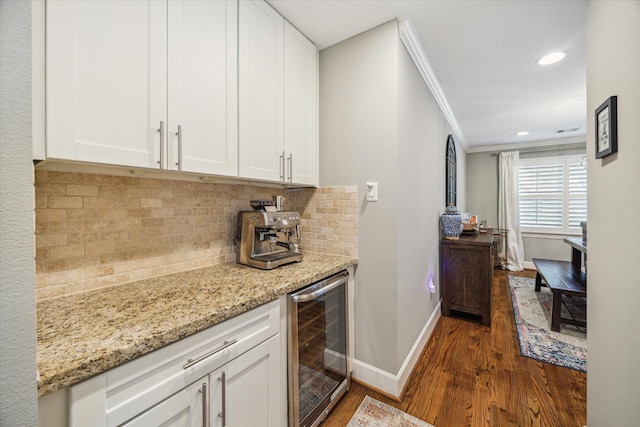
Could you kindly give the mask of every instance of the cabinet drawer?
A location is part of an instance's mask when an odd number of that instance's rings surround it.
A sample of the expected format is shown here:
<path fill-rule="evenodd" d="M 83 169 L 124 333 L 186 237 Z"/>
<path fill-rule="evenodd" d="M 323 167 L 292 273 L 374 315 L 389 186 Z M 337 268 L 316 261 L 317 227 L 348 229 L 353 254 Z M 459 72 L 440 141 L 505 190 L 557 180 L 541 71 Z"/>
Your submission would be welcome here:
<path fill-rule="evenodd" d="M 240 315 L 106 372 L 106 404 L 107 426 L 117 426 L 182 389 L 279 332 L 279 316 L 280 311 L 278 301 L 274 301 Z"/>

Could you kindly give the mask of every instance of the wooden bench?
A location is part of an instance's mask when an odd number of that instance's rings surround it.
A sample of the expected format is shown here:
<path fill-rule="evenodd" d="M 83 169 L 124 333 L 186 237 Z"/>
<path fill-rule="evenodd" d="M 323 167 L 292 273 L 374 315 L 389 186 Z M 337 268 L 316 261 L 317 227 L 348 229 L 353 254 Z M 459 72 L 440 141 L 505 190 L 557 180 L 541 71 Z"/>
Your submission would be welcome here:
<path fill-rule="evenodd" d="M 586 274 L 579 269 L 574 268 L 571 262 L 552 260 L 533 258 L 532 260 L 537 270 L 535 286 L 535 291 L 539 292 L 542 285 L 547 286 L 552 292 L 551 331 L 559 331 L 561 323 L 569 324 L 586 327 L 586 322 L 561 317 L 562 295 L 586 297 Z M 543 278 L 546 283 L 542 283 Z"/>

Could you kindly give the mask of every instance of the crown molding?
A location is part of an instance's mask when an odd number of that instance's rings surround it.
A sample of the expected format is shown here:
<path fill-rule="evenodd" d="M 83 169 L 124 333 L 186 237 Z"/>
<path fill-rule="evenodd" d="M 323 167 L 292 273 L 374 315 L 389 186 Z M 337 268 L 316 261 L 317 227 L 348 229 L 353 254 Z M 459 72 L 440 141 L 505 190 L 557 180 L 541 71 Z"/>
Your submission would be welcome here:
<path fill-rule="evenodd" d="M 457 141 L 467 153 L 469 150 L 469 145 L 461 129 L 433 70 L 413 25 L 409 17 L 398 18 L 399 34 L 400 38 L 428 87 L 432 93 L 436 101 L 450 126 Z"/>
<path fill-rule="evenodd" d="M 586 148 L 586 135 L 581 136 L 569 137 L 543 140 L 538 140 L 515 143 L 510 143 L 476 146 L 472 147 L 467 150 L 467 153 L 500 152 L 501 151 L 545 151 L 557 149 L 582 148 Z"/>

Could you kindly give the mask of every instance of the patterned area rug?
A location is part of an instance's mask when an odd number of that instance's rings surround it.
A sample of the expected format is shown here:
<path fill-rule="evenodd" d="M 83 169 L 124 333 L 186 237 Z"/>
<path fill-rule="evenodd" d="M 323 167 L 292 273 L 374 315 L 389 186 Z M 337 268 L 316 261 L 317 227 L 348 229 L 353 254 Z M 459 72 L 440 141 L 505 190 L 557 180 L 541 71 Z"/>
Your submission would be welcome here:
<path fill-rule="evenodd" d="M 560 332 L 550 331 L 550 319 L 552 294 L 548 288 L 543 287 L 540 292 L 535 292 L 535 279 L 509 275 L 508 278 L 520 346 L 522 355 L 530 358 L 584 372 L 587 368 L 587 351 L 586 328 L 571 325 L 561 324 Z M 562 317 L 586 320 L 586 299 L 578 297 L 564 297 L 562 307 Z"/>
<path fill-rule="evenodd" d="M 348 427 L 434 427 L 434 426 L 416 418 L 398 409 L 372 398 L 366 395 L 365 398 L 347 426 Z"/>

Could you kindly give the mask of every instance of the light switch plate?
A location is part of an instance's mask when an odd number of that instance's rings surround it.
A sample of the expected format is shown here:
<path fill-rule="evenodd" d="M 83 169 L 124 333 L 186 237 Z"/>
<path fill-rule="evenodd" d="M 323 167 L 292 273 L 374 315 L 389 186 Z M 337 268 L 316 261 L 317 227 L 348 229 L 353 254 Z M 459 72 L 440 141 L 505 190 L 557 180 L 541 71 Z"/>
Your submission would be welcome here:
<path fill-rule="evenodd" d="M 367 182 L 366 185 L 366 200 L 370 202 L 374 202 L 378 201 L 378 183 L 376 182 Z"/>

